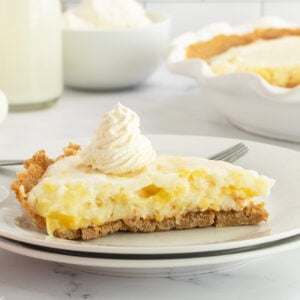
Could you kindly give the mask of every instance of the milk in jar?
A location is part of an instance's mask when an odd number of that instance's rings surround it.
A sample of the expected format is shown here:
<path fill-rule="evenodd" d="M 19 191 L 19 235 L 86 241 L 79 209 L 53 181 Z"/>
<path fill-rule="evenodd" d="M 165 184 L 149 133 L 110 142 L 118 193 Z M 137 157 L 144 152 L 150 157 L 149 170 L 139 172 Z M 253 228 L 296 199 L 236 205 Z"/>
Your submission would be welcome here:
<path fill-rule="evenodd" d="M 11 109 L 18 110 L 37 108 L 46 106 L 55 101 L 59 98 L 62 92 L 63 85 L 62 72 L 62 43 L 61 20 L 61 9 L 59 0 L 0 0 L 0 88 L 7 96 L 9 104 Z"/>

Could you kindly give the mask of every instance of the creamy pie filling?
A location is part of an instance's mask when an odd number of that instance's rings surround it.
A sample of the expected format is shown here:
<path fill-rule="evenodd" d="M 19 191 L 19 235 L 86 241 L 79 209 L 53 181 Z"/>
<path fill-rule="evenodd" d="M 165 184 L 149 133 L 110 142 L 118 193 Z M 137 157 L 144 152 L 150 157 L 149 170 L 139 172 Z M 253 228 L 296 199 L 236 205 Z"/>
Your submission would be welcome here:
<path fill-rule="evenodd" d="M 244 170 L 243 168 L 223 162 L 210 161 L 204 158 L 188 157 L 159 156 L 152 164 L 137 172 L 120 175 L 110 175 L 96 171 L 85 165 L 80 155 L 62 158 L 49 167 L 39 182 L 28 194 L 28 202 L 35 212 L 46 219 L 47 231 L 51 236 L 56 229 L 76 229 L 88 226 L 95 226 L 122 219 L 145 218 L 151 218 L 160 221 L 168 217 L 179 217 L 184 213 L 195 211 L 215 210 L 216 211 L 241 210 L 251 202 L 255 196 L 267 196 L 273 184 L 272 180 L 253 171 Z"/>
<path fill-rule="evenodd" d="M 186 56 L 188 59 L 199 58 L 205 60 L 211 67 L 212 71 L 216 74 L 223 74 L 242 71 L 256 73 L 273 85 L 290 88 L 300 84 L 300 28 L 267 28 L 263 29 L 257 28 L 252 32 L 241 34 L 233 34 L 229 35 L 223 34 L 218 35 L 209 40 L 197 42 L 188 46 L 186 50 Z"/>
<path fill-rule="evenodd" d="M 223 53 L 215 56 L 207 60 L 211 67 L 213 72 L 217 74 L 222 74 L 239 71 L 250 71 L 258 74 L 271 83 L 281 86 L 293 86 L 300 83 L 300 36 L 290 36 L 271 40 L 260 40 L 245 46 L 234 47 Z"/>

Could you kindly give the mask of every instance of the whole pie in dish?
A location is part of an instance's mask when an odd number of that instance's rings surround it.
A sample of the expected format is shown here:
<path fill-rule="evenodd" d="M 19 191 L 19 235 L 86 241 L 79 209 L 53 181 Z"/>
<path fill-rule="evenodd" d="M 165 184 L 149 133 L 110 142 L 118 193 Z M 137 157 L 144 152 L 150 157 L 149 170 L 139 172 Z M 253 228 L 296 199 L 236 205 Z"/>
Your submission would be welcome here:
<path fill-rule="evenodd" d="M 262 29 L 258 28 L 253 31 L 245 34 L 219 34 L 208 40 L 195 43 L 188 46 L 186 50 L 186 57 L 190 59 L 195 58 L 200 58 L 206 61 L 210 66 L 213 72 L 217 74 L 223 74 L 240 71 L 253 72 L 259 75 L 271 84 L 282 87 L 291 88 L 300 84 L 300 28 L 266 28 Z"/>
<path fill-rule="evenodd" d="M 170 156 L 156 155 L 149 140 L 140 133 L 138 116 L 131 110 L 117 103 L 112 111 L 105 114 L 90 144 L 82 149 L 79 145 L 70 144 L 64 150 L 64 154 L 55 160 L 48 158 L 42 149 L 24 164 L 26 171 L 18 175 L 12 186 L 18 199 L 38 228 L 46 231 L 49 235 L 69 239 L 90 239 L 100 237 L 118 231 L 149 232 L 210 226 L 225 226 L 257 224 L 267 220 L 268 214 L 262 201 L 257 201 L 256 197 L 268 195 L 274 181 L 254 171 L 248 170 L 222 161 L 212 161 L 199 157 Z"/>

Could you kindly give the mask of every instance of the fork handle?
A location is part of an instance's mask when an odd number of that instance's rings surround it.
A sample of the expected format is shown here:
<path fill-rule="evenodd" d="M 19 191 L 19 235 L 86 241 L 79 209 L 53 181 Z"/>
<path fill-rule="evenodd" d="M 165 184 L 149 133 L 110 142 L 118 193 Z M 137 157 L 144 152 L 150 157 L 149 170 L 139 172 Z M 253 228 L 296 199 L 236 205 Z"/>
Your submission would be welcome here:
<path fill-rule="evenodd" d="M 24 160 L 0 160 L 0 166 L 9 166 L 18 165 L 22 165 L 24 162 Z"/>

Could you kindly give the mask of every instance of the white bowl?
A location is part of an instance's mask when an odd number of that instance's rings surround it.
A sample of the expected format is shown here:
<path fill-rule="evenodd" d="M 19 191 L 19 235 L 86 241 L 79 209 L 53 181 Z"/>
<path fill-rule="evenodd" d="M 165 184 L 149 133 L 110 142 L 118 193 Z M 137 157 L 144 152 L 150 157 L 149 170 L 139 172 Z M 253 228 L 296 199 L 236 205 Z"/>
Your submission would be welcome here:
<path fill-rule="evenodd" d="M 252 31 L 256 28 L 281 27 L 300 27 L 278 18 L 269 18 L 258 19 L 257 21 L 234 27 L 226 23 L 218 23 L 212 24 L 196 32 L 190 32 L 183 35 L 176 39 L 172 42 L 168 58 L 168 68 L 173 72 L 193 77 L 198 81 L 204 92 L 204 94 L 212 102 L 216 109 L 226 116 L 230 122 L 245 130 L 268 137 L 281 139 L 296 142 L 300 142 L 300 86 L 292 88 L 282 88 L 270 84 L 260 76 L 250 72 L 236 72 L 219 75 L 213 73 L 210 67 L 204 60 L 198 59 L 186 59 L 185 54 L 186 49 L 189 45 L 198 41 L 203 41 L 208 40 L 217 35 L 222 34 L 241 34 Z"/>
<path fill-rule="evenodd" d="M 147 15 L 152 21 L 151 25 L 140 28 L 117 30 L 64 30 L 63 36 L 64 42 L 64 72 L 65 84 L 68 86 L 85 89 L 115 89 L 129 87 L 139 84 L 152 74 L 161 62 L 165 53 L 168 41 L 169 29 L 169 18 L 161 13 L 153 12 L 148 12 Z"/>

